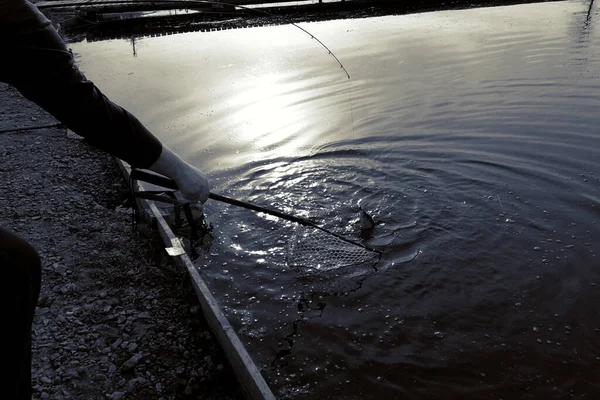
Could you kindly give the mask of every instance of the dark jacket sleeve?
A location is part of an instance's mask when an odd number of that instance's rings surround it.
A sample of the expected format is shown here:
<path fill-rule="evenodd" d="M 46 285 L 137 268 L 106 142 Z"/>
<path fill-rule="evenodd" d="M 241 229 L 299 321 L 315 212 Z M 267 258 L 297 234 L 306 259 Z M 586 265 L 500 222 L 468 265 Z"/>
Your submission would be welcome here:
<path fill-rule="evenodd" d="M 84 137 L 91 143 L 136 167 L 143 168 L 149 167 L 159 158 L 163 146 L 136 117 L 111 101 L 90 81 L 75 66 L 72 55 L 48 19 L 32 5 L 22 0 L 0 0 L 3 9 L 0 18 L 0 50 L 4 55 L 0 67 L 0 80 L 13 85 L 27 98 L 39 105 L 74 132 Z"/>

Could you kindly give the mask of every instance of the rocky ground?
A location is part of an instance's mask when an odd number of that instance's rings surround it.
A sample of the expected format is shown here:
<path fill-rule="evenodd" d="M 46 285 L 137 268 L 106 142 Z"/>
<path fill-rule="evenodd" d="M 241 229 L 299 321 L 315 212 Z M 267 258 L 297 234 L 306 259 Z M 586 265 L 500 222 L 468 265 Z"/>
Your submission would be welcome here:
<path fill-rule="evenodd" d="M 197 305 L 195 295 L 184 273 L 176 268 L 167 257 L 155 232 L 146 227 L 132 229 L 132 216 L 126 183 L 120 175 L 114 159 L 90 146 L 83 140 L 67 136 L 65 128 L 50 128 L 0 134 L 0 225 L 22 236 L 38 249 L 43 263 L 42 291 L 33 326 L 33 382 L 35 399 L 241 399 L 232 374 L 210 333 Z M 37 107 L 21 97 L 13 88 L 0 83 L 0 130 L 57 122 Z"/>

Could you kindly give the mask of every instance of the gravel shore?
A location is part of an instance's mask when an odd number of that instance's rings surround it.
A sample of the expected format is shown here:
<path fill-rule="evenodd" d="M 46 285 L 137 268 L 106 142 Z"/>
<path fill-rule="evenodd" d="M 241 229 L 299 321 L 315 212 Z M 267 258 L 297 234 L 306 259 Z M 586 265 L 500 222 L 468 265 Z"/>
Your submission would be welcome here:
<path fill-rule="evenodd" d="M 134 229 L 127 186 L 120 174 L 114 159 L 78 138 L 68 137 L 63 127 L 0 134 L 0 226 L 15 232 L 33 244 L 40 253 L 43 265 L 42 291 L 33 326 L 33 399 L 242 399 L 232 373 L 211 335 L 198 307 L 194 292 L 184 272 L 175 267 L 166 255 L 155 232 L 146 227 Z M 56 121 L 9 86 L 0 83 L 0 130 L 52 123 Z"/>

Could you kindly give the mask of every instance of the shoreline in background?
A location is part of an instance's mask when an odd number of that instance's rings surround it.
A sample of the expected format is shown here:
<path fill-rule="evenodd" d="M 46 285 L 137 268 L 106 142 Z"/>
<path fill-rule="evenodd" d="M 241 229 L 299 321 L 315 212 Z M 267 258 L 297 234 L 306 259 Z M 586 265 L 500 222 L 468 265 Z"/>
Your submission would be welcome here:
<path fill-rule="evenodd" d="M 391 15 L 400 15 L 436 11 L 547 2 L 559 0 L 536 1 L 526 0 L 454 0 L 450 1 L 434 0 L 401 3 L 389 0 L 360 0 L 354 1 L 295 6 L 267 7 L 256 9 L 231 10 L 191 13 L 181 13 L 169 16 L 143 16 L 121 19 L 106 19 L 105 14 L 114 14 L 115 9 L 111 13 L 92 11 L 82 14 L 62 9 L 43 9 L 62 21 L 61 32 L 70 42 L 86 41 L 95 41 L 120 38 L 127 39 L 151 36 L 160 36 L 186 32 L 247 28 L 260 26 L 354 18 L 366 18 Z M 68 23 L 64 17 L 68 13 Z"/>

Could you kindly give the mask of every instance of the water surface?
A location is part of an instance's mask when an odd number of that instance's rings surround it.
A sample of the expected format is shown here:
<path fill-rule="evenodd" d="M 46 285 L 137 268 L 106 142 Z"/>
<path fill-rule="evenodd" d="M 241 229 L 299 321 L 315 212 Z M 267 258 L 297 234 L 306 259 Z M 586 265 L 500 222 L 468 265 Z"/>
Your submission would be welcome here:
<path fill-rule="evenodd" d="M 185 34 L 138 40 L 136 58 L 126 40 L 72 45 L 82 69 L 111 97 L 139 116 L 166 144 L 209 175 L 216 191 L 305 217 L 361 241 L 353 206 L 359 202 L 379 223 L 368 243 L 385 250 L 377 266 L 347 266 L 321 273 L 286 266 L 286 246 L 294 234 L 294 224 L 211 201 L 205 210 L 214 227 L 214 245 L 196 264 L 276 394 L 300 399 L 329 398 L 595 398 L 599 395 L 600 341 L 600 266 L 597 258 L 600 214 L 600 82 L 598 8 L 586 2 L 562 2 L 302 24 L 334 51 L 353 77 L 349 81 L 334 60 L 308 36 L 290 26 Z M 315 264 L 327 265 L 327 258 L 320 255 Z"/>

